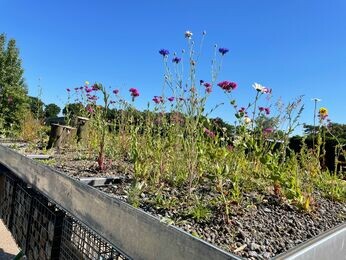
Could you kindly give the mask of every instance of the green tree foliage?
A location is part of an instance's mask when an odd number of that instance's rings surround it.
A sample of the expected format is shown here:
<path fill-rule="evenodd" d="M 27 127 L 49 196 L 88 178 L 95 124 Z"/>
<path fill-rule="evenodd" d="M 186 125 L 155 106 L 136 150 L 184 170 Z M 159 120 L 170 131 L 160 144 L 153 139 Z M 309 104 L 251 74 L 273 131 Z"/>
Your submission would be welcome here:
<path fill-rule="evenodd" d="M 44 117 L 44 109 L 45 105 L 42 100 L 36 97 L 29 96 L 29 103 L 31 112 L 36 119 L 43 119 Z"/>
<path fill-rule="evenodd" d="M 76 116 L 80 116 L 85 114 L 85 107 L 80 103 L 71 103 L 67 105 L 66 105 L 63 110 L 62 112 L 66 117 L 67 115 L 71 117 Z"/>
<path fill-rule="evenodd" d="M 24 82 L 23 73 L 23 69 L 21 65 L 21 60 L 19 56 L 19 52 L 14 39 L 10 39 L 7 44 L 5 34 L 1 34 L 0 37 L 0 131 L 4 132 L 9 131 L 16 131 L 20 129 L 20 124 L 24 117 L 28 108 L 28 104 L 27 89 Z"/>
<path fill-rule="evenodd" d="M 55 104 L 54 103 L 50 103 L 52 104 L 48 104 L 45 108 L 45 112 L 44 110 L 45 116 L 47 118 L 57 117 L 61 110 L 61 108 Z"/>

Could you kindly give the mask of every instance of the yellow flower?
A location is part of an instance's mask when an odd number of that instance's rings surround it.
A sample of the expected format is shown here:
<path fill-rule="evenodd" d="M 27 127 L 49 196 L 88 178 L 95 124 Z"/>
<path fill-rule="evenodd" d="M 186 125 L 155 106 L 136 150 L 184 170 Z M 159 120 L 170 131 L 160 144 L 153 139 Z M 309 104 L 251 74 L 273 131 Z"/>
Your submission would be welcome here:
<path fill-rule="evenodd" d="M 322 106 L 319 110 L 319 114 L 322 116 L 328 115 L 328 111 L 327 108 L 323 107 Z"/>
<path fill-rule="evenodd" d="M 85 81 L 85 85 L 88 85 L 91 84 L 87 81 Z"/>

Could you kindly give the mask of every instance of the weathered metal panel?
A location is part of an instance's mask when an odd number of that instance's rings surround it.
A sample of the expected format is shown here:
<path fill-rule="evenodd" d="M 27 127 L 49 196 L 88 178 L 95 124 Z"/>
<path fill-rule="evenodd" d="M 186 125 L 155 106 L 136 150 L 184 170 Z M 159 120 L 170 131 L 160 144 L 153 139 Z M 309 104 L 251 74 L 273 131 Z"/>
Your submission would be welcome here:
<path fill-rule="evenodd" d="M 323 260 L 331 260 L 329 259 L 338 260 L 346 260 L 346 223 L 343 224 L 320 235 L 302 244 L 275 258 L 277 260 L 316 260 L 314 259 Z"/>
<path fill-rule="evenodd" d="M 40 164 L 5 147 L 0 144 L 0 163 L 9 169 L 19 177 L 34 187 L 92 228 L 128 255 L 135 259 L 202 259 L 211 259 L 215 260 L 222 259 L 241 259 L 233 255 L 219 249 L 172 226 L 163 223 L 146 213 L 107 195 L 81 182 L 75 180 L 47 166 Z"/>

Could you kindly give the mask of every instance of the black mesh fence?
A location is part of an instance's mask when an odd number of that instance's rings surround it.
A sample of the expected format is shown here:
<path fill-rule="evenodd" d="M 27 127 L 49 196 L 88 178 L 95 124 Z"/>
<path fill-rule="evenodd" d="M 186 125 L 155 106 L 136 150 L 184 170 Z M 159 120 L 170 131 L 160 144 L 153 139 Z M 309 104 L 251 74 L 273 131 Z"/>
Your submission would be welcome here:
<path fill-rule="evenodd" d="M 66 216 L 64 219 L 62 237 L 61 244 L 60 259 L 77 259 L 100 259 L 109 260 L 114 259 L 118 260 L 123 259 L 130 259 L 109 243 L 103 239 L 92 230 L 72 216 Z"/>
<path fill-rule="evenodd" d="M 131 259 L 80 220 L 69 214 L 53 203 L 48 198 L 31 188 L 11 174 L 9 173 L 0 172 L 0 176 L 4 177 L 0 192 L 0 216 L 4 221 L 5 225 L 8 227 L 17 243 L 29 260 L 67 259 L 70 260 L 90 259 L 101 260 L 110 260 Z"/>

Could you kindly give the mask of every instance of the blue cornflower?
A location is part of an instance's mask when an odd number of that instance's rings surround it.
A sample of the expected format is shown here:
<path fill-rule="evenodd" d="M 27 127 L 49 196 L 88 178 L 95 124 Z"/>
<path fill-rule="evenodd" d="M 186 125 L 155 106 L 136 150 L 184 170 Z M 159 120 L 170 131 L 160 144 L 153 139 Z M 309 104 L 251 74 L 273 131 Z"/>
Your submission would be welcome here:
<path fill-rule="evenodd" d="M 161 49 L 159 52 L 161 55 L 165 57 L 166 56 L 169 54 L 169 51 L 165 49 Z"/>
<path fill-rule="evenodd" d="M 172 63 L 173 62 L 177 64 L 181 61 L 181 58 L 177 57 L 175 57 L 172 59 Z"/>
<path fill-rule="evenodd" d="M 219 52 L 223 55 L 225 55 L 228 51 L 229 53 L 229 49 L 225 48 L 219 48 Z"/>

